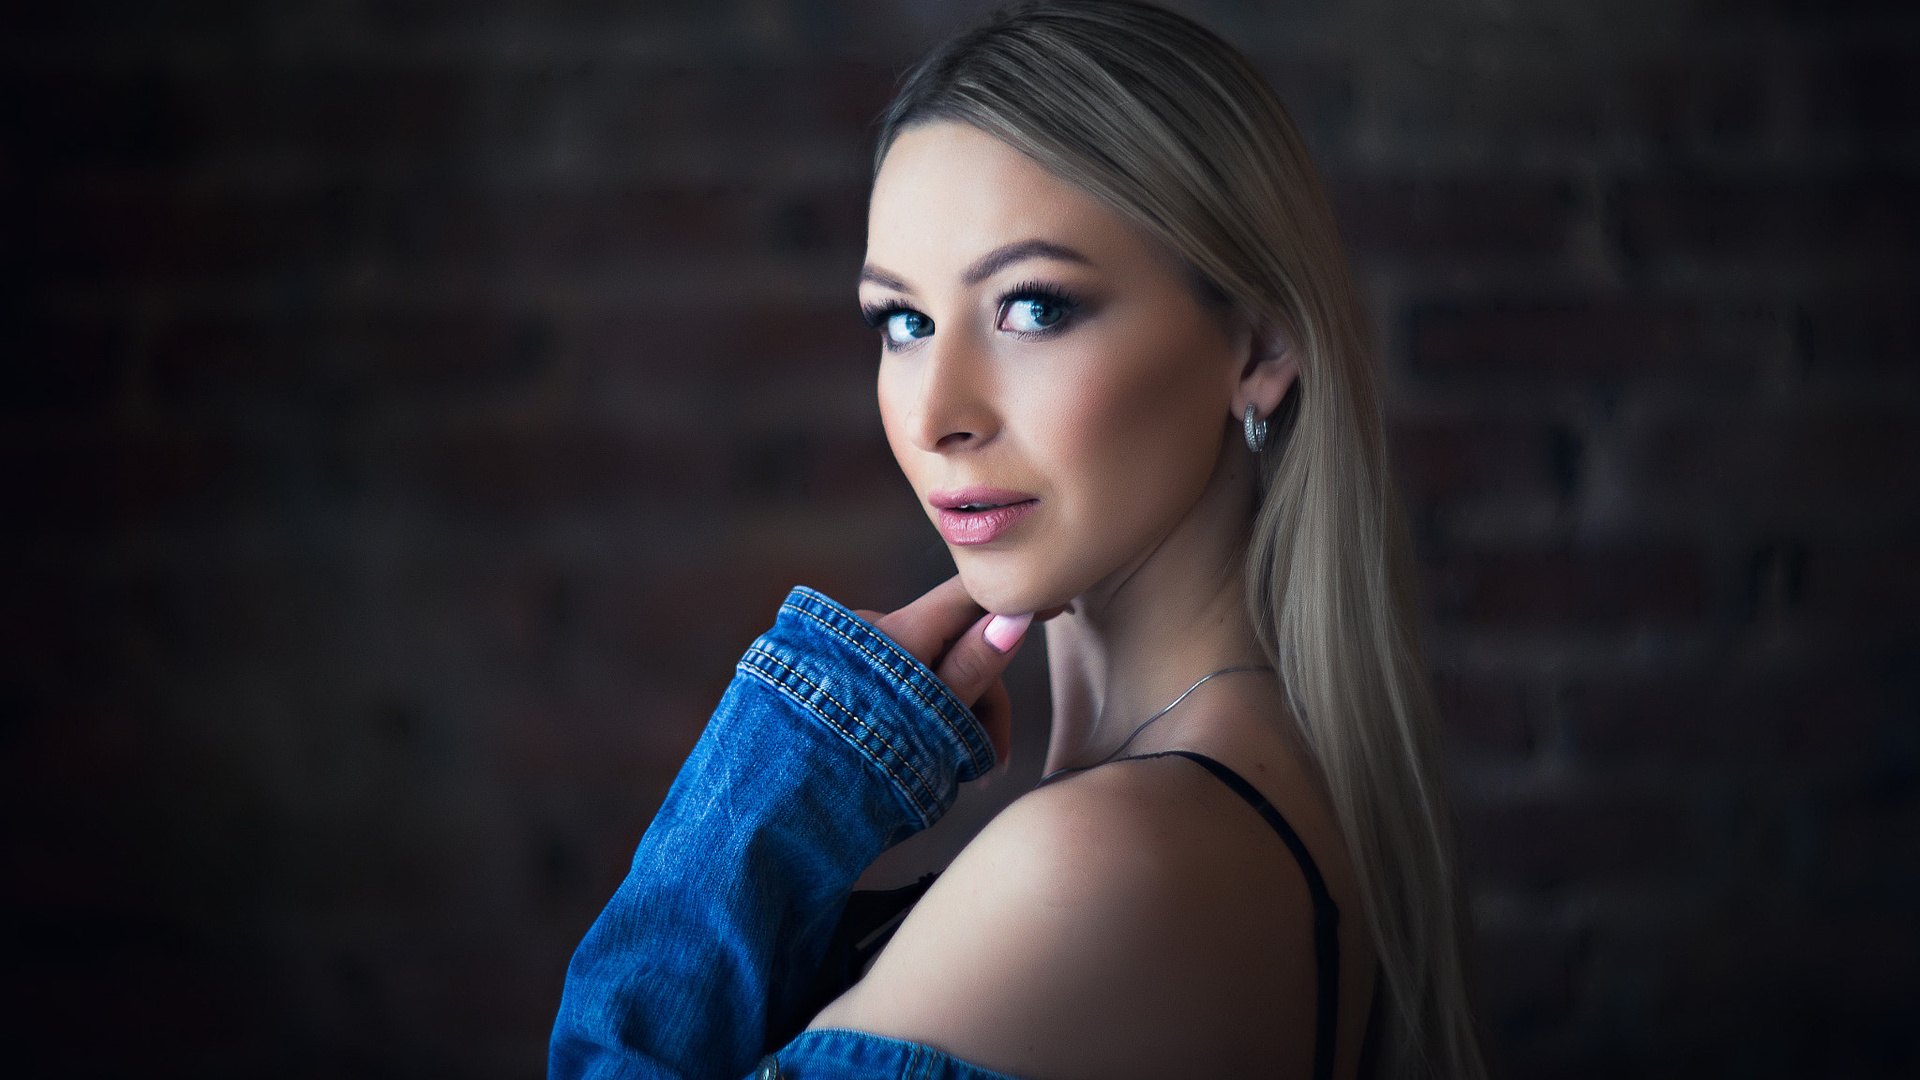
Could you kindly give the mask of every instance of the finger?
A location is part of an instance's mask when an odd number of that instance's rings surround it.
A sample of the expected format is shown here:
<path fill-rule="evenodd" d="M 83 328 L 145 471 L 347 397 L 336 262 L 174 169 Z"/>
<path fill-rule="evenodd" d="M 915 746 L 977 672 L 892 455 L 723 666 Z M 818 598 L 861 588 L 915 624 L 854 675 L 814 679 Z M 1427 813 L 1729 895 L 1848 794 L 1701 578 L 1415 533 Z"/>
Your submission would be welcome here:
<path fill-rule="evenodd" d="M 994 751 L 997 768 L 1004 769 L 1009 764 L 1011 751 L 1012 705 L 1003 680 L 995 679 L 973 706 L 973 711 L 985 732 Z"/>
<path fill-rule="evenodd" d="M 874 625 L 926 665 L 933 666 L 953 642 L 967 632 L 983 610 L 967 593 L 959 577 L 955 575 L 909 604 L 880 618 Z"/>
<path fill-rule="evenodd" d="M 1016 653 L 1031 622 L 1031 615 L 1014 616 L 989 615 L 981 618 L 949 648 L 935 672 L 963 703 L 972 706 L 999 678 Z"/>

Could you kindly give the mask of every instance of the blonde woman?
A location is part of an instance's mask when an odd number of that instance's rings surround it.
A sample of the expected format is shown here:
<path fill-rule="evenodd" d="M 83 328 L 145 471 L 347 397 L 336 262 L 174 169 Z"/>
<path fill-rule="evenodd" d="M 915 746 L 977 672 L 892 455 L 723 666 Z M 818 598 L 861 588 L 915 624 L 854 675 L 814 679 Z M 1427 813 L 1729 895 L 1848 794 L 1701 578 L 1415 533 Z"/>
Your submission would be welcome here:
<path fill-rule="evenodd" d="M 882 119 L 859 301 L 881 340 L 877 396 L 890 445 L 960 572 L 917 603 L 883 617 L 798 588 L 753 648 L 636 854 L 633 871 L 576 955 L 552 1042 L 554 1076 L 1023 1077 L 1476 1077 L 1483 1073 L 1464 998 L 1452 851 L 1429 756 L 1430 703 L 1409 609 L 1404 531 L 1396 516 L 1356 297 L 1322 189 L 1284 109 L 1242 56 L 1188 19 L 1142 4 L 1069 2 L 1016 6 L 941 47 L 910 74 Z M 1011 721 L 998 676 L 1037 617 L 1046 635 L 1055 709 L 1044 778 L 964 849 L 887 937 L 886 905 L 848 890 L 883 848 L 940 817 L 963 781 L 1005 756 Z"/>

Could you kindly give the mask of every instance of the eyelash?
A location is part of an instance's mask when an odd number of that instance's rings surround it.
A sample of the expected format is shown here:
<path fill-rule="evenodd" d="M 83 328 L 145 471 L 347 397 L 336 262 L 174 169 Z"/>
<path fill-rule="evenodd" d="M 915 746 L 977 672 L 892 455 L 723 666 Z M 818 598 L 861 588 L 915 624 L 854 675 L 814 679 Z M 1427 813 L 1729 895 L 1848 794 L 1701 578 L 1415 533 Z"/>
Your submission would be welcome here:
<path fill-rule="evenodd" d="M 1082 305 L 1078 298 L 1059 286 L 1036 281 L 1029 281 L 1016 286 L 1002 296 L 996 309 L 996 327 L 1003 320 L 1010 305 L 1023 300 L 1036 300 L 1062 309 L 1060 319 L 1053 325 L 1038 331 L 1016 332 L 1028 339 L 1054 336 L 1072 324 Z"/>
<path fill-rule="evenodd" d="M 862 305 L 860 311 L 862 320 L 868 329 L 874 331 L 882 330 L 886 321 L 893 315 L 904 312 L 918 312 L 909 305 L 899 300 L 891 300 L 877 305 Z"/>
<path fill-rule="evenodd" d="M 1063 309 L 1061 319 L 1054 325 L 1039 331 L 1018 332 L 1022 337 L 1031 338 L 1051 336 L 1063 330 L 1071 323 L 1081 307 L 1081 301 L 1070 292 L 1058 286 L 1037 281 L 1027 281 L 1003 293 L 996 306 L 995 325 L 999 325 L 1011 305 L 1022 300 L 1037 300 Z M 902 312 L 922 314 L 906 302 L 896 299 L 873 305 L 862 305 L 860 312 L 862 321 L 870 331 L 883 332 L 885 324 L 893 316 Z M 893 350 L 905 347 L 883 339 L 884 348 Z"/>

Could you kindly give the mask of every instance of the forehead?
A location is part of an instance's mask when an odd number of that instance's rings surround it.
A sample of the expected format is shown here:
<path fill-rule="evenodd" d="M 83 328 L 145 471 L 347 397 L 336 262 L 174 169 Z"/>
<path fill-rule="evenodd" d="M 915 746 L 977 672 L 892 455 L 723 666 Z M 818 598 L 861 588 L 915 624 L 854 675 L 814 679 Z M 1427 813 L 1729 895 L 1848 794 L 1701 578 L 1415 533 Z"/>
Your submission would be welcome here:
<path fill-rule="evenodd" d="M 1135 260 L 1145 253 L 1144 244 L 1119 217 L 1087 193 L 1053 175 L 998 139 L 963 123 L 939 121 L 909 127 L 895 139 L 876 178 L 869 214 L 868 260 L 908 274 L 951 270 L 1002 244 L 1036 238 L 1057 241 L 1079 249 L 1098 262 Z"/>

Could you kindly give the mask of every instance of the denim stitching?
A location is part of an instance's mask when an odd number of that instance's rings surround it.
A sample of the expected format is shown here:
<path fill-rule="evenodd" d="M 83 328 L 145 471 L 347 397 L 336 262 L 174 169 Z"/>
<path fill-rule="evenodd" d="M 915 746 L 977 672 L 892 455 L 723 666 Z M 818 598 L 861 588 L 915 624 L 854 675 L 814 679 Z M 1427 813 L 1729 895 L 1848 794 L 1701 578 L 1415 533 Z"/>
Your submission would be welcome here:
<path fill-rule="evenodd" d="M 867 732 L 913 774 L 927 794 L 932 795 L 934 788 L 911 762 L 880 733 L 826 690 L 780 659 L 756 646 L 748 650 L 748 657 L 757 655 L 778 666 L 794 678 L 810 687 L 821 696 L 832 702 L 856 724 Z M 813 703 L 802 699 L 781 681 L 777 683 L 783 691 L 848 737 L 868 756 L 888 772 L 895 782 L 908 790 L 917 810 L 925 816 L 930 816 L 917 793 L 871 750 L 839 724 L 826 717 Z"/>
<path fill-rule="evenodd" d="M 862 623 L 880 643 L 882 647 L 901 663 L 901 667 L 882 665 L 891 673 L 912 683 L 921 683 L 927 681 L 919 675 L 923 665 L 889 638 L 866 624 Z M 783 604 L 783 610 L 790 610 L 819 622 L 845 636 L 834 624 L 829 622 L 817 612 L 796 605 L 789 601 Z M 842 616 L 842 612 L 823 596 L 806 589 L 809 599 L 818 605 L 825 607 L 835 616 Z M 945 697 L 956 707 L 965 708 L 944 684 L 936 682 Z"/>
<path fill-rule="evenodd" d="M 932 786 L 910 761 L 891 744 L 882 733 L 866 722 L 854 711 L 800 671 L 756 645 L 748 650 L 748 655 L 762 657 L 837 706 L 840 711 L 871 736 L 873 740 L 881 745 L 914 774 L 917 779 L 931 791 Z M 871 750 L 857 739 L 855 743 L 870 754 Z M 812 702 L 807 702 L 810 709 L 814 709 Z"/>
<path fill-rule="evenodd" d="M 923 826 L 934 818 L 922 804 L 912 785 L 905 781 L 883 758 L 862 742 L 858 736 L 846 728 L 812 702 L 802 697 L 782 680 L 743 659 L 739 667 L 743 672 L 756 676 L 815 716 L 850 742 L 870 761 L 887 773 L 899 791 L 903 792 L 913 804 L 913 808 L 922 818 Z M 777 664 L 778 660 L 754 648 L 749 654 L 758 653 Z M 856 723 L 860 723 L 858 717 L 853 717 Z"/>
<path fill-rule="evenodd" d="M 783 606 L 782 611 L 791 611 L 813 621 L 871 659 L 884 670 L 900 679 L 940 720 L 950 735 L 966 749 L 972 764 L 983 771 L 991 766 L 991 762 L 982 763 L 974 745 L 957 726 L 941 705 L 927 696 L 921 689 L 922 678 L 916 665 L 903 672 L 892 666 L 835 624 L 810 611 L 789 604 Z M 953 704 L 959 704 L 949 689 L 941 684 L 944 699 Z"/>
<path fill-rule="evenodd" d="M 807 602 L 838 617 L 850 616 L 850 612 L 846 611 L 835 601 L 814 589 L 804 586 L 797 586 L 794 591 L 800 593 Z M 889 638 L 875 631 L 875 636 L 881 639 L 882 646 L 895 654 L 912 666 L 919 663 Z M 783 608 L 796 606 L 790 597 L 783 601 Z M 870 626 L 856 616 L 851 616 L 854 620 Z"/>
<path fill-rule="evenodd" d="M 919 687 L 931 681 L 936 693 L 955 711 L 971 716 L 971 712 L 936 675 L 930 681 L 925 666 L 891 639 L 857 617 L 850 616 L 835 602 L 814 590 L 801 585 L 795 590 L 803 595 L 808 602 L 827 611 L 841 621 L 853 621 L 882 647 L 900 661 L 904 671 L 889 665 L 885 669 L 907 682 L 919 693 Z M 783 603 L 783 609 L 791 608 L 823 624 L 851 642 L 835 623 L 828 622 L 819 612 L 799 607 L 789 600 Z M 976 757 L 976 765 L 984 769 L 991 767 L 991 760 L 981 766 L 970 742 L 963 732 L 955 731 L 956 737 L 964 744 L 968 744 L 970 756 Z M 929 707 L 940 713 L 953 732 L 951 718 L 935 702 L 928 702 Z"/>
<path fill-rule="evenodd" d="M 940 713 L 940 706 L 924 694 L 913 677 L 916 673 L 911 668 L 904 672 L 889 664 L 887 660 L 860 643 L 835 624 L 823 618 L 814 612 L 789 604 L 783 606 L 782 611 L 789 611 L 818 623 L 825 629 L 873 660 L 884 670 L 906 682 L 908 686 L 930 710 Z"/>
<path fill-rule="evenodd" d="M 877 637 L 882 646 L 903 662 L 909 673 L 906 677 L 921 681 L 926 681 L 919 675 L 924 665 L 892 640 L 862 621 L 853 617 Z M 802 592 L 809 600 L 838 616 L 845 614 L 837 603 L 814 590 L 801 585 L 796 591 Z M 966 708 L 941 681 L 935 678 L 934 682 L 941 692 L 955 707 L 963 710 Z M 816 618 L 821 618 L 817 613 L 806 612 Z M 792 606 L 790 599 L 783 606 Z"/>

